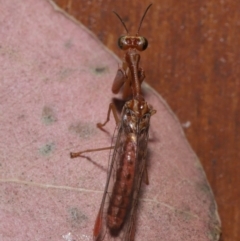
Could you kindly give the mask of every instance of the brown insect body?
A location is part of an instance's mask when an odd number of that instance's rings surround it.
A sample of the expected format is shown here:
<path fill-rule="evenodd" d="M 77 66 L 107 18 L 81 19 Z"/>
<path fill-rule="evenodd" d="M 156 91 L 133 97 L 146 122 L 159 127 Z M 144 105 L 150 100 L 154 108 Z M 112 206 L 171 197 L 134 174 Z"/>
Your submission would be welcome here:
<path fill-rule="evenodd" d="M 116 146 L 113 156 L 115 163 L 117 163 L 116 178 L 111 196 L 107 213 L 107 225 L 112 233 L 117 233 L 120 229 L 125 220 L 130 207 L 132 206 L 134 190 L 135 189 L 137 180 L 141 179 L 142 172 L 141 170 L 144 166 L 148 136 L 149 121 L 153 111 L 151 107 L 149 107 L 145 101 L 140 101 L 133 99 L 126 103 L 122 112 L 122 120 L 120 124 Z"/>
<path fill-rule="evenodd" d="M 112 157 L 108 172 L 108 177 L 99 213 L 95 223 L 94 234 L 94 240 L 97 241 L 108 240 L 134 241 L 136 226 L 135 228 L 137 204 L 144 172 L 147 175 L 145 181 L 148 185 L 148 180 L 146 166 L 146 160 L 148 137 L 148 133 L 151 116 L 156 112 L 144 99 L 141 93 L 141 84 L 146 76 L 143 69 L 139 67 L 140 57 L 139 52 L 145 50 L 148 45 L 147 39 L 137 34 L 134 36 L 129 35 L 121 36 L 117 42 L 120 48 L 126 51 L 122 66 L 118 70 L 112 86 L 113 93 L 118 93 L 123 86 L 123 98 L 128 98 L 132 95 L 132 99 L 126 102 L 123 108 L 120 121 L 117 126 L 118 132 Z M 147 11 L 151 5 L 149 5 L 144 14 L 140 23 L 138 31 L 139 31 L 142 21 Z M 128 31 L 124 23 L 117 13 L 115 13 L 123 24 L 128 33 Z M 109 115 L 107 120 L 101 127 L 105 125 L 109 119 Z"/>
<path fill-rule="evenodd" d="M 118 120 L 116 110 L 112 104 L 109 105 L 107 119 L 103 124 L 99 123 L 96 125 L 101 129 L 109 120 L 111 110 L 117 123 L 117 134 L 114 145 L 114 149 L 111 160 L 109 164 L 106 184 L 101 204 L 95 223 L 93 234 L 93 241 L 119 240 L 124 241 L 134 241 L 136 227 L 136 212 L 140 189 L 143 178 L 146 174 L 145 183 L 148 184 L 146 161 L 149 125 L 151 116 L 156 112 L 144 99 L 141 93 L 141 84 L 145 77 L 143 69 L 139 67 L 140 57 L 139 52 L 145 50 L 148 44 L 147 39 L 137 34 L 135 36 L 127 35 L 119 37 L 118 46 L 126 52 L 121 68 L 118 69 L 112 88 L 113 93 L 118 93 L 123 87 L 123 99 L 128 98 L 132 95 L 132 99 L 126 102 L 123 108 L 120 121 Z M 86 152 L 105 150 L 108 148 L 97 148 L 99 149 L 87 150 L 76 153 L 71 153 L 71 157 L 74 158 Z M 146 10 L 141 20 L 138 30 L 139 31 L 142 22 L 148 10 L 152 4 L 150 4 Z M 114 12 L 120 20 L 128 33 L 126 26 L 118 14 Z"/>

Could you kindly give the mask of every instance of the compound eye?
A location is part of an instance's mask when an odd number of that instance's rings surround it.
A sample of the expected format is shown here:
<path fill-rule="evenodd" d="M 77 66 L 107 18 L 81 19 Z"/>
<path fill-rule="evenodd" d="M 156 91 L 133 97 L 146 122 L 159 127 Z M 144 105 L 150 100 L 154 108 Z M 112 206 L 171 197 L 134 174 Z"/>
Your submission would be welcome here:
<path fill-rule="evenodd" d="M 127 36 L 121 36 L 118 40 L 118 45 L 120 49 L 125 50 L 130 46 L 127 45 L 129 45 L 127 40 L 126 37 Z"/>
<path fill-rule="evenodd" d="M 148 46 L 148 40 L 144 37 L 138 37 L 137 45 L 137 49 L 140 51 L 144 51 Z"/>

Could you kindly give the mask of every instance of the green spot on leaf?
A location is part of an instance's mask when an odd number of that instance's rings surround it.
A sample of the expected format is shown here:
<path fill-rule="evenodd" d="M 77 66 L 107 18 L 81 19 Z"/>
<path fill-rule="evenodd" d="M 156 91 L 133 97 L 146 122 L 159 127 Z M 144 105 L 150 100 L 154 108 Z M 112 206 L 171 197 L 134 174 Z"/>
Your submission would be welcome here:
<path fill-rule="evenodd" d="M 57 119 L 55 113 L 52 108 L 48 106 L 44 106 L 43 110 L 42 111 L 42 120 L 44 124 L 49 125 L 50 125 L 57 121 Z"/>
<path fill-rule="evenodd" d="M 54 151 L 55 147 L 54 143 L 48 143 L 44 145 L 45 146 L 40 147 L 39 152 L 44 156 L 48 156 Z"/>

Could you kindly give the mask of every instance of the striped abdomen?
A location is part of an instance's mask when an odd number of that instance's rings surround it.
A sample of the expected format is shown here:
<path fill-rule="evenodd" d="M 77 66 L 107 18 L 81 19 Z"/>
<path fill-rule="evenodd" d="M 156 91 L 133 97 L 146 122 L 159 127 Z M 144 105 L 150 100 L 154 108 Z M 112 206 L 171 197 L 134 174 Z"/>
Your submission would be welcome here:
<path fill-rule="evenodd" d="M 107 224 L 110 230 L 114 231 L 118 231 L 122 226 L 131 202 L 131 199 L 133 187 L 135 171 L 136 157 L 136 140 L 135 136 L 130 134 L 127 139 L 122 150 L 123 153 L 118 156 L 121 158 L 120 163 L 116 173 L 116 180 L 113 187 L 113 191 L 111 196 L 108 210 L 107 215 Z"/>

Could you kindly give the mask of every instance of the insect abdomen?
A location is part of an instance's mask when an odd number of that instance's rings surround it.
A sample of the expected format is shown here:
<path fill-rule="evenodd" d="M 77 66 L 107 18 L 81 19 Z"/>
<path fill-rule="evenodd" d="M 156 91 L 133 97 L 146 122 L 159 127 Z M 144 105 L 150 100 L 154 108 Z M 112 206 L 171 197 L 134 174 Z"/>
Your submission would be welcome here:
<path fill-rule="evenodd" d="M 134 177 L 136 158 L 136 143 L 133 138 L 129 138 L 124 146 L 123 153 L 120 157 L 121 158 L 120 165 L 117 171 L 117 176 L 116 180 L 114 184 L 112 195 L 110 199 L 110 202 L 107 215 L 107 224 L 110 230 L 119 230 L 123 223 L 127 213 L 130 204 L 133 187 Z"/>

